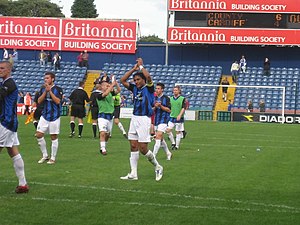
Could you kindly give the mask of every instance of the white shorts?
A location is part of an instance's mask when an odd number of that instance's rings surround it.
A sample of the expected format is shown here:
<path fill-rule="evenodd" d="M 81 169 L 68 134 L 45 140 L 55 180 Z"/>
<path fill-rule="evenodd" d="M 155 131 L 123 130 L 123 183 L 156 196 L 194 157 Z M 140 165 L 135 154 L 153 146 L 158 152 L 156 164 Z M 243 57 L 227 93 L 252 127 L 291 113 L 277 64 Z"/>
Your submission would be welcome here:
<path fill-rule="evenodd" d="M 5 147 L 9 147 L 18 146 L 20 144 L 18 138 L 17 132 L 12 132 L 14 131 L 9 130 L 0 124 L 0 146 L 1 148 Z"/>
<path fill-rule="evenodd" d="M 159 131 L 163 133 L 166 133 L 166 130 L 168 126 L 166 126 L 168 125 L 164 123 L 162 124 L 157 125 L 159 126 L 155 126 L 155 131 Z"/>
<path fill-rule="evenodd" d="M 184 123 L 174 123 L 170 121 L 168 123 L 168 129 L 173 129 L 175 126 L 175 131 L 184 131 Z"/>
<path fill-rule="evenodd" d="M 60 132 L 60 116 L 57 120 L 53 121 L 50 122 L 50 121 L 45 120 L 43 116 L 41 116 L 39 122 L 38 121 L 37 131 L 46 134 L 46 133 L 53 134 L 59 134 Z"/>
<path fill-rule="evenodd" d="M 137 116 L 133 115 L 130 122 L 130 125 L 128 133 L 128 140 L 136 140 L 141 143 L 143 143 L 150 142 L 151 140 L 150 136 L 151 118 L 146 116 Z"/>
<path fill-rule="evenodd" d="M 98 118 L 98 123 L 99 131 L 102 132 L 110 133 L 112 128 L 112 120 L 108 120 L 103 118 Z"/>

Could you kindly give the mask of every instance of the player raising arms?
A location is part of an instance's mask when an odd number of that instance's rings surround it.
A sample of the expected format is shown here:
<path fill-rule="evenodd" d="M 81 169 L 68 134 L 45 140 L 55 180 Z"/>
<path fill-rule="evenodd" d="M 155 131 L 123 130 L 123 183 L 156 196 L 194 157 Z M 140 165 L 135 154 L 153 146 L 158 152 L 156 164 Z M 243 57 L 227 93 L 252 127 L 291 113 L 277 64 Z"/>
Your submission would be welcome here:
<path fill-rule="evenodd" d="M 130 161 L 131 171 L 129 174 L 123 177 L 119 177 L 123 180 L 138 180 L 137 170 L 139 155 L 139 151 L 155 166 L 156 180 L 157 182 L 162 178 L 163 174 L 163 168 L 158 162 L 153 154 L 148 148 L 148 144 L 150 141 L 150 135 L 151 117 L 153 113 L 154 97 L 154 87 L 151 76 L 147 70 L 143 66 L 143 60 L 138 57 L 137 62 L 131 70 L 127 71 L 121 79 L 121 83 L 129 90 L 133 93 L 134 108 L 133 109 L 133 115 L 130 122 L 130 127 L 128 133 L 128 139 L 130 143 L 131 149 Z M 134 84 L 127 82 L 127 79 L 133 74 Z"/>
<path fill-rule="evenodd" d="M 54 84 L 55 78 L 55 74 L 51 72 L 46 72 L 44 76 L 44 86 L 41 88 L 38 100 L 38 104 L 43 104 L 43 111 L 37 127 L 36 135 L 39 147 L 42 153 L 42 158 L 37 162 L 40 164 L 48 161 L 47 164 L 54 164 L 55 162 L 58 149 L 58 135 L 60 131 L 60 115 L 61 103 L 63 92 L 62 94 L 62 89 Z M 49 159 L 46 147 L 46 142 L 44 138 L 44 133 L 49 133 L 51 137 L 52 144 L 51 149 L 51 158 Z"/>
<path fill-rule="evenodd" d="M 0 84 L 0 147 L 0 152 L 6 146 L 9 155 L 13 161 L 13 165 L 17 176 L 19 180 L 19 184 L 14 191 L 17 193 L 26 193 L 30 190 L 26 182 L 24 168 L 24 162 L 19 152 L 18 148 L 19 142 L 17 134 L 18 125 L 17 114 L 17 108 L 18 90 L 16 84 L 11 76 L 12 65 L 7 61 L 0 62 L 0 77 L 4 80 Z"/>
<path fill-rule="evenodd" d="M 98 108 L 98 123 L 100 135 L 100 153 L 103 155 L 107 155 L 106 146 L 107 142 L 109 138 L 112 125 L 113 122 L 112 122 L 114 110 L 114 104 L 113 95 L 115 95 L 119 93 L 121 89 L 120 88 L 116 80 L 112 78 L 112 82 L 110 85 L 109 80 L 104 80 L 104 79 L 100 81 L 101 88 L 96 100 L 97 100 Z M 116 90 L 114 90 L 114 87 L 116 87 Z"/>

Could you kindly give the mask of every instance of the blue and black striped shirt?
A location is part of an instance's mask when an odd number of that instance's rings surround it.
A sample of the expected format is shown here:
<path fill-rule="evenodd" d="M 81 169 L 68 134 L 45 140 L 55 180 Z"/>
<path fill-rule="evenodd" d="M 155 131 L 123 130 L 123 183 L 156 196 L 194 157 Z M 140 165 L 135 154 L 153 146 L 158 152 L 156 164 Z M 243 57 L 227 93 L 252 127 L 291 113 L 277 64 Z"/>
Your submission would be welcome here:
<path fill-rule="evenodd" d="M 160 124 L 167 124 L 168 122 L 170 117 L 170 113 L 162 110 L 161 108 L 155 108 L 155 126 L 156 126 Z M 164 106 L 170 108 L 171 108 L 170 102 L 170 98 L 168 96 L 164 95 L 160 96 L 155 96 L 155 102 L 160 102 L 162 106 Z"/>
<path fill-rule="evenodd" d="M 49 121 L 53 121 L 57 120 L 60 116 L 61 110 L 61 104 L 56 104 L 52 99 L 49 92 L 46 95 L 46 97 L 43 103 L 44 107 L 42 114 L 45 120 Z M 62 100 L 62 98 L 63 92 L 61 88 L 55 85 L 53 86 L 52 86 L 51 90 L 54 95 L 61 100 Z M 45 89 L 46 88 L 42 87 L 39 94 L 41 96 L 45 90 Z"/>
<path fill-rule="evenodd" d="M 18 90 L 15 81 L 10 77 L 0 83 L 0 119 L 1 125 L 10 130 L 14 132 L 17 132 L 18 127 L 17 110 Z"/>
<path fill-rule="evenodd" d="M 149 86 L 147 85 L 143 86 L 141 89 L 137 88 L 135 84 L 131 83 L 128 89 L 128 90 L 132 91 L 133 95 L 133 100 L 134 104 L 133 115 L 140 116 L 146 116 L 150 117 L 153 115 L 153 111 L 152 107 L 154 106 L 154 86 L 153 84 Z"/>

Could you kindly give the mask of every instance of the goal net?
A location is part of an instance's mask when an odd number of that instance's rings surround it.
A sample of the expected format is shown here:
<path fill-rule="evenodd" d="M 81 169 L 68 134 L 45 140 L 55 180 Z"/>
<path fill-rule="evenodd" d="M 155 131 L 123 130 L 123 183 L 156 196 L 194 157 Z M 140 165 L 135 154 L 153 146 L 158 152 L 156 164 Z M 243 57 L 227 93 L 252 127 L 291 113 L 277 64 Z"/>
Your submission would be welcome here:
<path fill-rule="evenodd" d="M 228 99 L 233 101 L 233 108 L 238 111 L 245 111 L 247 108 L 247 103 L 251 100 L 253 104 L 254 112 L 259 112 L 259 105 L 260 101 L 264 101 L 266 112 L 278 113 L 284 116 L 285 112 L 286 100 L 286 87 L 282 86 L 269 86 L 247 85 L 232 85 L 210 84 L 203 84 L 177 83 L 174 85 L 179 85 L 181 88 L 184 96 L 188 98 L 190 105 L 191 109 L 202 110 L 213 110 L 217 99 L 220 94 L 222 87 L 228 87 Z"/>

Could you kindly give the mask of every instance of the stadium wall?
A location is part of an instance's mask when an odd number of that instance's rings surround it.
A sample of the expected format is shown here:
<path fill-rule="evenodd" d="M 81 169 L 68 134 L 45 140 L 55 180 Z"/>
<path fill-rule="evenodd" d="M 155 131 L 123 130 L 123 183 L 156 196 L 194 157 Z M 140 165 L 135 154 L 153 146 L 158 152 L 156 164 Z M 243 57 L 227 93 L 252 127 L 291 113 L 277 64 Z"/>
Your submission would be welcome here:
<path fill-rule="evenodd" d="M 241 59 L 241 55 L 245 55 L 249 66 L 254 67 L 262 67 L 265 56 L 269 58 L 272 67 L 300 67 L 300 47 L 295 46 L 293 47 L 259 46 L 239 45 L 174 45 L 169 47 L 169 64 L 198 65 L 218 65 L 223 67 L 223 73 L 230 74 L 230 68 L 233 61 Z M 89 59 L 90 69 L 97 70 L 102 68 L 104 63 L 134 63 L 137 57 L 143 57 L 146 64 L 165 64 L 165 46 L 160 44 L 142 44 L 140 43 L 135 54 L 123 54 L 101 53 L 89 52 Z M 19 54 L 19 59 L 34 59 L 38 60 L 39 51 L 23 50 L 18 50 Z M 76 61 L 76 58 L 79 52 L 60 52 L 63 61 Z"/>

